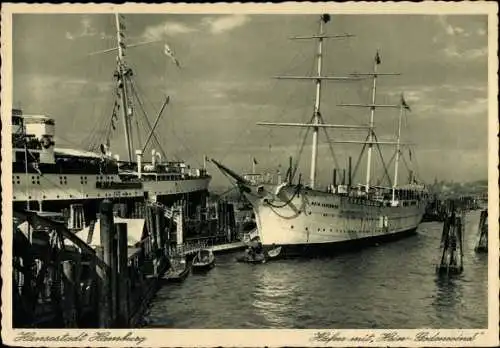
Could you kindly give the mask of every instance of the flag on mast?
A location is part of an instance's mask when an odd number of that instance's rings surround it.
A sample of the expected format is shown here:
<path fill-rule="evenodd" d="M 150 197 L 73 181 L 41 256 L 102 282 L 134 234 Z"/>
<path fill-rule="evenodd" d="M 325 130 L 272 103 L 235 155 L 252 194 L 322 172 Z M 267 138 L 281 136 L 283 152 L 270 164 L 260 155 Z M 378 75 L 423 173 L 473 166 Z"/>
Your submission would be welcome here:
<path fill-rule="evenodd" d="M 180 68 L 180 64 L 178 60 L 176 58 L 173 52 L 168 45 L 168 44 L 165 43 L 164 47 L 164 51 L 165 55 L 166 55 L 171 58 L 174 63 L 178 67 Z"/>
<path fill-rule="evenodd" d="M 381 60 L 378 49 L 376 52 L 375 61 L 377 65 L 381 64 Z"/>
<path fill-rule="evenodd" d="M 404 96 L 405 95 L 401 94 L 401 106 L 404 106 L 402 107 L 410 111 L 411 111 L 410 107 L 409 106 L 406 102 L 404 98 Z"/>
<path fill-rule="evenodd" d="M 253 164 L 255 165 L 259 164 L 258 163 L 255 157 L 253 159 Z"/>

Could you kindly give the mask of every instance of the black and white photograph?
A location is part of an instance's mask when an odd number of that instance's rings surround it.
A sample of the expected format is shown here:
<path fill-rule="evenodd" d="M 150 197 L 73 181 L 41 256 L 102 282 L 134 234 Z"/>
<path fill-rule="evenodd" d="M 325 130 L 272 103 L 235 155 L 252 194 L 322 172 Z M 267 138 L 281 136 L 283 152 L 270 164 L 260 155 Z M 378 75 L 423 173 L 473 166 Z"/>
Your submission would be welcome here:
<path fill-rule="evenodd" d="M 2 7 L 2 335 L 5 342 L 17 346 L 498 346 L 498 209 L 498 4 L 488 1 L 480 3 L 351 3 L 211 4 L 39 5 L 7 4 Z"/>

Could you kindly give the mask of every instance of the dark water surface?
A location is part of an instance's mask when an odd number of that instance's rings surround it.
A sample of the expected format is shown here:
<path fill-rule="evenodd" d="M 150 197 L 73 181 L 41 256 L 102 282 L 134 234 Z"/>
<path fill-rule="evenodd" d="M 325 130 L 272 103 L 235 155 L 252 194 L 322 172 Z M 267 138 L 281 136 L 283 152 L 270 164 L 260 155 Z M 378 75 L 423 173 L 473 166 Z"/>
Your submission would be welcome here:
<path fill-rule="evenodd" d="M 450 280 L 438 280 L 435 274 L 435 265 L 440 257 L 439 246 L 442 228 L 442 223 L 422 223 L 416 235 L 399 241 L 329 258 L 281 260 L 259 265 L 237 263 L 234 259 L 237 254 L 218 255 L 215 268 L 205 275 L 191 274 L 184 283 L 164 286 L 158 293 L 146 318 L 147 327 L 215 329 L 302 328 L 355 328 L 359 329 L 414 328 L 487 328 L 487 254 L 475 254 L 474 249 L 480 212 L 475 211 L 466 215 L 466 226 L 463 274 Z"/>

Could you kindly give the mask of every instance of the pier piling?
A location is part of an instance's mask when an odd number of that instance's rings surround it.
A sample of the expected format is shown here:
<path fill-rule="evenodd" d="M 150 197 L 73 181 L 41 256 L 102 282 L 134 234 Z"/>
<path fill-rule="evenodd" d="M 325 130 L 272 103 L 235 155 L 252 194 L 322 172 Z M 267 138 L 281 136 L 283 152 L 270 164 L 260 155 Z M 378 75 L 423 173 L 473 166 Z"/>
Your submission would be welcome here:
<path fill-rule="evenodd" d="M 441 242 L 441 253 L 440 264 L 436 266 L 436 272 L 441 275 L 461 274 L 463 270 L 463 254 L 464 222 L 464 215 L 457 215 L 452 206 L 452 213 L 444 220 Z"/>
<path fill-rule="evenodd" d="M 117 247 L 117 267 L 118 289 L 118 299 L 117 324 L 116 326 L 120 328 L 124 328 L 128 327 L 129 309 L 129 292 L 128 257 L 128 238 L 127 223 L 116 223 Z"/>
<path fill-rule="evenodd" d="M 480 219 L 478 227 L 478 241 L 475 248 L 475 251 L 479 253 L 482 252 L 488 252 L 488 211 L 486 210 L 482 210 L 481 212 Z"/>

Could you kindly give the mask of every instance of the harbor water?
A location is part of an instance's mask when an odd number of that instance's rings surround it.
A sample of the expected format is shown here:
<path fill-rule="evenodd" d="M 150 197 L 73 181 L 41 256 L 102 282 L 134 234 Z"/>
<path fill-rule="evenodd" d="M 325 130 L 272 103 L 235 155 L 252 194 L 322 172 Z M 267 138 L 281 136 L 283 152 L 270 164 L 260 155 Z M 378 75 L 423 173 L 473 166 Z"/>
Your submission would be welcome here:
<path fill-rule="evenodd" d="M 464 272 L 459 276 L 439 279 L 435 273 L 435 266 L 439 261 L 442 223 L 430 222 L 421 224 L 416 235 L 394 242 L 326 258 L 281 260 L 255 265 L 234 262 L 236 254 L 218 255 L 216 267 L 205 275 L 191 274 L 184 283 L 164 286 L 158 293 L 145 319 L 147 327 L 200 329 L 329 328 L 379 329 L 450 328 L 478 329 L 487 327 L 487 254 L 475 254 L 474 249 L 480 212 L 474 211 L 467 213 L 464 252 Z"/>

